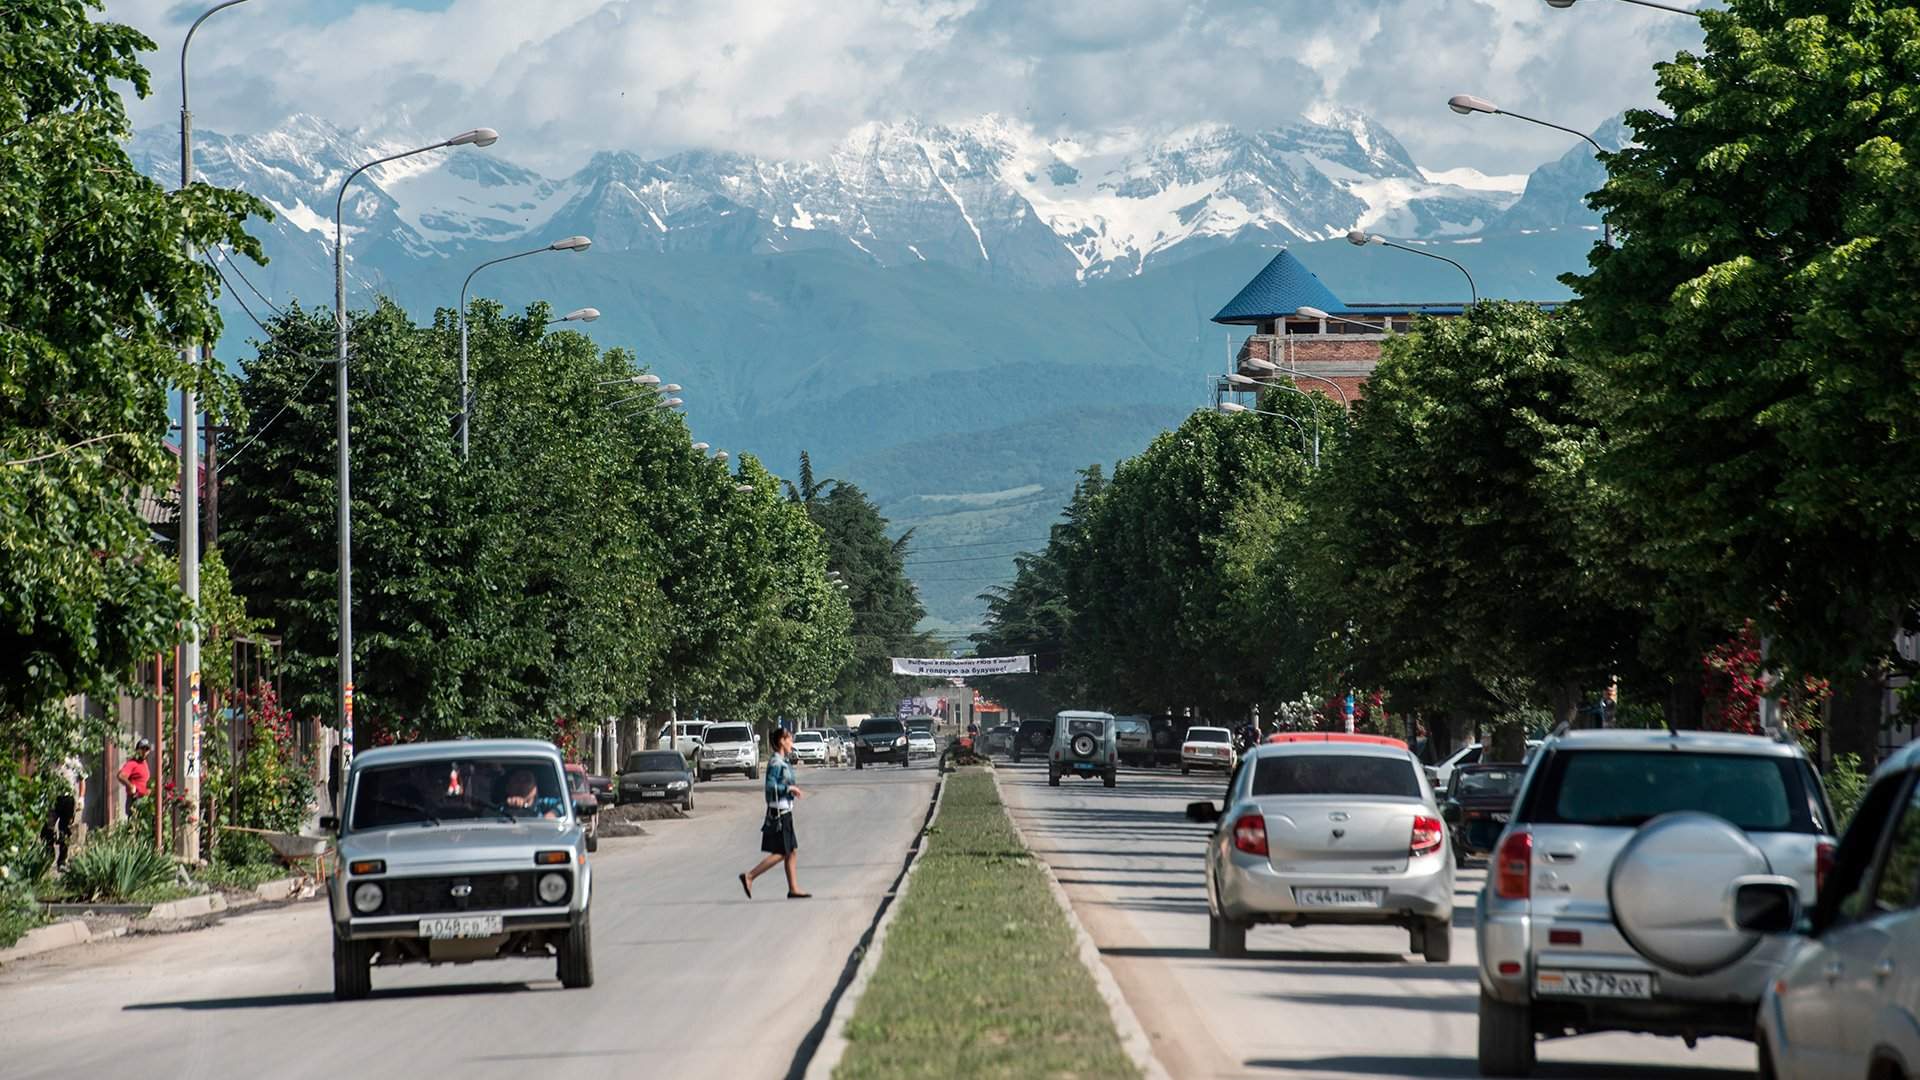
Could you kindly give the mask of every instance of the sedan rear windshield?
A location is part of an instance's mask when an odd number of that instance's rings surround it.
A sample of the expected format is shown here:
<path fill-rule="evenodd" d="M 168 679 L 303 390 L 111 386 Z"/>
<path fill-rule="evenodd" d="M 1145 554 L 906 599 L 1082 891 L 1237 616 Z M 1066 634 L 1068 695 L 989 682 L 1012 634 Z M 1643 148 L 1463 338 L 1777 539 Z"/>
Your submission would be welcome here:
<path fill-rule="evenodd" d="M 752 739 L 749 729 L 746 725 L 716 725 L 707 727 L 702 740 L 707 744 L 748 742 Z"/>
<path fill-rule="evenodd" d="M 1186 737 L 1187 741 L 1198 742 L 1226 742 L 1230 740 L 1229 732 L 1222 728 L 1203 728 L 1197 727 L 1188 729 Z"/>
<path fill-rule="evenodd" d="M 1423 796 L 1411 762 L 1400 758 L 1350 754 L 1285 754 L 1265 757 L 1257 760 L 1251 795 L 1370 796 L 1417 799 Z"/>
<path fill-rule="evenodd" d="M 1723 753 L 1695 753 L 1655 750 L 1641 751 L 1562 750 L 1547 764 L 1547 773 L 1533 786 L 1540 794 L 1529 798 L 1528 819 L 1544 823 L 1637 827 L 1657 815 L 1678 811 L 1701 811 L 1719 816 L 1748 832 L 1825 831 L 1805 767 L 1797 758 Z"/>
<path fill-rule="evenodd" d="M 878 735 L 899 735 L 905 730 L 904 725 L 897 720 L 870 720 L 860 725 L 859 734 L 863 736 Z"/>
<path fill-rule="evenodd" d="M 1482 771 L 1464 771 L 1458 774 L 1457 793 L 1462 796 L 1510 796 L 1516 793 L 1523 774 L 1518 768 Z"/>
<path fill-rule="evenodd" d="M 632 772 L 682 771 L 686 769 L 686 759 L 677 751 L 656 751 L 631 754 L 628 760 L 627 771 Z"/>

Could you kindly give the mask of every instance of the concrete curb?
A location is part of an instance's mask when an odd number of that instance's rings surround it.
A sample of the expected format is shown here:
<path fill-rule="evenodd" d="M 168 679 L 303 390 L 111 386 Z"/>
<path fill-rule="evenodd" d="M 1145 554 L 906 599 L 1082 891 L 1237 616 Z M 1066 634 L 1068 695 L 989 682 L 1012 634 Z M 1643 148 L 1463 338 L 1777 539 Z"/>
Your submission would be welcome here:
<path fill-rule="evenodd" d="M 213 892 L 153 905 L 147 912 L 143 921 L 173 921 L 195 919 L 222 913 L 227 910 L 227 903 L 224 896 L 217 892 Z"/>
<path fill-rule="evenodd" d="M 306 879 L 301 877 L 289 877 L 260 883 L 252 892 L 262 902 L 280 902 L 298 898 Z"/>
<path fill-rule="evenodd" d="M 1077 915 L 1069 897 L 1048 862 L 1035 853 L 1000 790 L 998 771 L 993 769 L 993 783 L 1015 833 L 1044 872 L 1050 891 L 1073 931 L 1079 950 L 1080 959 L 1094 981 L 1098 992 L 1107 1005 L 1110 1016 L 1126 1053 L 1147 1080 L 1170 1080 L 1170 1075 L 1154 1055 L 1149 1035 L 1126 1000 L 1094 941 Z"/>
<path fill-rule="evenodd" d="M 68 919 L 31 930 L 25 933 L 14 946 L 0 951 L 0 966 L 31 956 L 74 945 L 82 944 L 90 940 L 93 936 L 86 922 L 81 919 Z"/>
<path fill-rule="evenodd" d="M 946 776 L 940 777 L 932 802 L 932 807 L 905 870 L 892 891 L 886 909 L 873 929 L 871 941 L 862 956 L 853 978 L 835 1004 L 820 1042 L 808 1060 L 803 1075 L 804 1080 L 829 1080 L 849 1047 L 846 1029 L 878 965 L 891 924 L 900 908 L 898 901 L 904 897 L 920 862 L 919 858 L 932 838 L 926 831 L 937 819 L 944 796 Z"/>

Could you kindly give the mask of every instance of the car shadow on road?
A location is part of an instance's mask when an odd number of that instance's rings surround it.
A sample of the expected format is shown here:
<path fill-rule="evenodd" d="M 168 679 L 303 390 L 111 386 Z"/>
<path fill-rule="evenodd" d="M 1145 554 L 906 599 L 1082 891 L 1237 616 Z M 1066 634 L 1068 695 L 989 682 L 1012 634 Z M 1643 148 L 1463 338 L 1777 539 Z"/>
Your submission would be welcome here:
<path fill-rule="evenodd" d="M 1294 1059 L 1249 1059 L 1244 1064 L 1249 1069 L 1268 1069 L 1312 1075 L 1341 1074 L 1360 1076 L 1420 1078 L 1466 1078 L 1479 1076 L 1476 1061 L 1468 1058 L 1425 1056 L 1418 1057 L 1357 1055 Z M 1575 1080 L 1714 1080 L 1753 1077 L 1751 1072 L 1716 1068 L 1648 1065 L 1638 1066 L 1615 1062 L 1571 1063 L 1539 1062 L 1531 1076 Z"/>
<path fill-rule="evenodd" d="M 1263 995 L 1272 1000 L 1293 1005 L 1322 1006 L 1340 1006 L 1367 1009 L 1404 1009 L 1425 1012 L 1478 1013 L 1478 996 L 1470 993 L 1405 995 L 1330 992 L 1326 993 L 1272 993 Z"/>
<path fill-rule="evenodd" d="M 138 1003 L 123 1005 L 123 1011 L 157 1011 L 161 1010 L 212 1011 L 320 1005 L 335 1003 L 332 992 L 315 991 L 303 993 L 269 994 Z M 487 983 L 377 989 L 370 993 L 367 1000 L 465 996 L 530 992 L 539 988 L 527 983 Z"/>
<path fill-rule="evenodd" d="M 1249 949 L 1245 959 L 1231 961 L 1236 964 L 1270 961 L 1300 964 L 1324 963 L 1329 967 L 1304 967 L 1295 969 L 1305 973 L 1338 972 L 1333 964 L 1362 965 L 1406 965 L 1406 955 L 1396 953 L 1352 951 L 1270 950 Z M 1205 947 L 1152 947 L 1116 946 L 1099 949 L 1103 956 L 1138 958 L 1166 958 L 1215 959 L 1213 953 Z"/>

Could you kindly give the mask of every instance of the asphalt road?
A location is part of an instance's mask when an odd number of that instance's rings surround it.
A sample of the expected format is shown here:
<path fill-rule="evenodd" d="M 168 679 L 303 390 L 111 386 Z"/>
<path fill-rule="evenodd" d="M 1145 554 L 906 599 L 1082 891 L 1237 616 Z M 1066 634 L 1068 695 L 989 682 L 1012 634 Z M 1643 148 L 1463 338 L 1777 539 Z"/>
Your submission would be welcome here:
<path fill-rule="evenodd" d="M 816 898 L 789 902 L 778 870 L 760 880 L 752 903 L 743 898 L 734 876 L 758 859 L 760 781 L 716 780 L 699 786 L 690 820 L 645 823 L 649 836 L 604 840 L 595 861 L 594 931 L 596 986 L 563 991 L 551 960 L 375 969 L 371 998 L 350 1004 L 332 1001 L 329 926 L 319 901 L 234 916 L 206 931 L 115 940 L 71 949 L 0 972 L 0 1074 L 14 1080 L 43 1077 L 200 1077 L 513 1078 L 585 1075 L 783 1077 L 902 864 L 924 818 L 936 775 L 930 763 L 907 769 L 801 769 L 799 784 L 810 793 L 796 809 L 802 883 Z"/>
<path fill-rule="evenodd" d="M 1208 953 L 1203 853 L 1206 828 L 1184 820 L 1186 802 L 1223 795 L 1225 781 L 1217 775 L 1183 778 L 1174 770 L 1123 772 L 1115 789 L 1075 778 L 1049 789 L 1044 766 L 999 764 L 1003 797 L 1035 851 L 1053 867 L 1171 1076 L 1182 1079 L 1217 1077 L 1476 1077 L 1477 999 L 1472 925 L 1474 901 L 1485 873 L 1473 868 L 1458 876 L 1452 965 L 1434 966 L 1408 957 L 1406 931 L 1360 927 L 1256 928 L 1250 934 L 1247 960 L 1223 961 Z M 1625 1035 L 1598 1035 L 1541 1043 L 1539 1076 L 1640 1080 L 1751 1077 L 1756 1058 L 1750 1043 L 1714 1038 L 1689 1051 L 1681 1040 Z"/>

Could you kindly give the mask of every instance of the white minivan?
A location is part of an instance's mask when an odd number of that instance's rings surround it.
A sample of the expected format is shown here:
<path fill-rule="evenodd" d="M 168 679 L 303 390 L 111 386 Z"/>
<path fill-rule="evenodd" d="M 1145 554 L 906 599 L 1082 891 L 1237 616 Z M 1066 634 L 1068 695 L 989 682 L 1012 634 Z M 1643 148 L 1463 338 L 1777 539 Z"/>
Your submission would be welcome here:
<path fill-rule="evenodd" d="M 758 778 L 759 742 L 757 733 L 752 725 L 742 722 L 723 722 L 708 725 L 702 735 L 703 742 L 695 759 L 697 776 L 700 781 L 709 780 L 716 772 L 741 772 L 749 779 Z"/>

